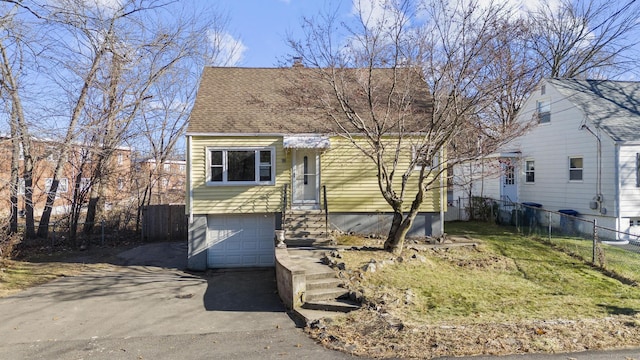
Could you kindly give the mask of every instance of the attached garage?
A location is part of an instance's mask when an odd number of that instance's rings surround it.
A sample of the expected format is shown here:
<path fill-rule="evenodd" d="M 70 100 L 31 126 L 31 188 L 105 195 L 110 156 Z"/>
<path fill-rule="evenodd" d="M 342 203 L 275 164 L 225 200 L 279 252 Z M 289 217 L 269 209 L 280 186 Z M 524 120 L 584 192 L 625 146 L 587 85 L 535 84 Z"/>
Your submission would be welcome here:
<path fill-rule="evenodd" d="M 259 214 L 221 215 L 209 215 L 207 221 L 209 247 L 207 257 L 208 268 L 266 267 L 274 266 L 274 242 L 275 216 L 271 214 Z"/>

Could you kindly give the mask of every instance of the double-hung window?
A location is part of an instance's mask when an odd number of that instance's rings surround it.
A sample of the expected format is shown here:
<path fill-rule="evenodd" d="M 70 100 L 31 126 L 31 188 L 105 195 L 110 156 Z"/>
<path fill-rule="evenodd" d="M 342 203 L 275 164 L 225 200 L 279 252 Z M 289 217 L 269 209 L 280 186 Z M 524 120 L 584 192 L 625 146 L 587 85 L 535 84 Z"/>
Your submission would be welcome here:
<path fill-rule="evenodd" d="M 525 161 L 525 182 L 528 183 L 534 183 L 535 181 L 535 164 L 534 160 L 529 160 Z"/>
<path fill-rule="evenodd" d="M 569 180 L 572 181 L 582 181 L 583 179 L 583 158 L 581 157 L 570 157 L 569 160 Z"/>
<path fill-rule="evenodd" d="M 57 193 L 56 191 L 57 194 L 64 193 L 68 192 L 68 179 L 66 178 L 60 178 L 58 182 Z M 45 181 L 45 190 L 48 194 L 49 193 L 53 183 L 53 178 L 46 178 Z"/>
<path fill-rule="evenodd" d="M 550 112 L 551 108 L 551 104 L 549 100 L 540 100 L 542 101 L 538 101 L 536 105 L 536 109 L 538 117 L 538 122 L 541 123 L 549 123 L 551 119 Z"/>
<path fill-rule="evenodd" d="M 424 165 L 428 167 L 426 168 L 433 170 L 437 170 L 440 165 L 440 161 L 439 157 L 440 153 L 438 150 L 433 150 L 430 158 L 425 154 L 421 154 L 420 150 L 426 151 L 426 149 L 421 149 L 415 146 L 412 146 L 412 159 L 416 164 L 414 168 L 415 171 L 420 171 Z M 428 173 L 428 171 L 425 172 Z"/>
<path fill-rule="evenodd" d="M 226 149 L 212 148 L 208 148 L 208 158 L 209 166 L 207 182 L 208 185 L 219 185 L 223 184 L 234 185 L 252 184 L 271 185 L 274 183 L 275 171 L 274 158 L 275 152 L 273 148 L 230 148 Z"/>

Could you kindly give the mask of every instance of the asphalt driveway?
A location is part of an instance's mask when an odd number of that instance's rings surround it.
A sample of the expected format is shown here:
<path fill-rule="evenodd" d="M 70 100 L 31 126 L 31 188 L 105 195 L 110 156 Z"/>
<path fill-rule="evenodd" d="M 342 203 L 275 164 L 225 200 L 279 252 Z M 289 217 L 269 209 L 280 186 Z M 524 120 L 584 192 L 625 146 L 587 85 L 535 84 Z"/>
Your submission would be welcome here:
<path fill-rule="evenodd" d="M 273 269 L 245 271 L 215 271 L 204 274 L 191 274 L 182 270 L 186 264 L 186 244 L 162 243 L 145 245 L 120 254 L 116 265 L 105 265 L 103 269 L 90 271 L 78 276 L 59 279 L 0 300 L 0 359 L 271 359 L 346 359 L 348 355 L 322 348 L 307 337 L 288 316 L 277 295 Z"/>

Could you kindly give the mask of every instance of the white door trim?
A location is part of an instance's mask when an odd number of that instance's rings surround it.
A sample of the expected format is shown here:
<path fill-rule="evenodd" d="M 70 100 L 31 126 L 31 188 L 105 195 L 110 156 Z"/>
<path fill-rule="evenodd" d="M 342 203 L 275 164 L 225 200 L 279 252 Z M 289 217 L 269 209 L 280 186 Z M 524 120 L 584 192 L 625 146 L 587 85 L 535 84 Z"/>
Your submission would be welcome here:
<path fill-rule="evenodd" d="M 320 159 L 319 152 L 313 149 L 293 149 L 292 156 L 291 181 L 292 187 L 292 207 L 316 209 L 319 208 L 320 188 Z M 313 156 L 314 162 L 314 173 L 309 173 L 305 174 L 302 168 L 303 164 L 299 163 L 299 156 L 304 156 L 302 155 Z M 313 186 L 312 190 L 301 188 L 301 186 L 305 186 L 302 179 L 306 175 L 312 177 L 313 181 L 311 184 L 305 184 Z"/>

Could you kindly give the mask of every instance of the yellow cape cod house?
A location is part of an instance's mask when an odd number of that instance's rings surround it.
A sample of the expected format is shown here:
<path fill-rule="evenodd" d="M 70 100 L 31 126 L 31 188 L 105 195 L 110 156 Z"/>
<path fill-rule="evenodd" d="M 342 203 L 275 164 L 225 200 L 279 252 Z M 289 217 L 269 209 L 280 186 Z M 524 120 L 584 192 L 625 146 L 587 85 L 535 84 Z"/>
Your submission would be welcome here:
<path fill-rule="evenodd" d="M 204 69 L 198 94 L 187 130 L 187 214 L 189 218 L 189 268 L 195 270 L 232 267 L 266 267 L 274 265 L 275 230 L 284 230 L 287 245 L 317 245 L 326 242 L 333 231 L 386 236 L 389 228 L 392 210 L 381 194 L 377 178 L 377 167 L 352 141 L 336 131 L 329 118 L 320 111 L 297 104 L 291 99 L 295 95 L 290 68 L 245 68 L 209 67 Z M 439 187 L 429 191 L 409 235 L 421 237 L 442 234 L 441 222 L 442 192 L 447 190 Z"/>

